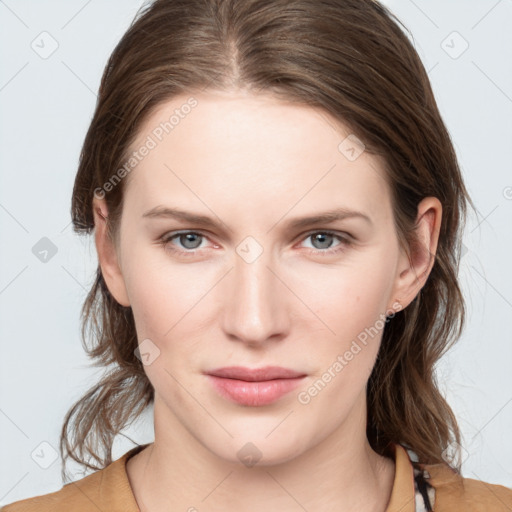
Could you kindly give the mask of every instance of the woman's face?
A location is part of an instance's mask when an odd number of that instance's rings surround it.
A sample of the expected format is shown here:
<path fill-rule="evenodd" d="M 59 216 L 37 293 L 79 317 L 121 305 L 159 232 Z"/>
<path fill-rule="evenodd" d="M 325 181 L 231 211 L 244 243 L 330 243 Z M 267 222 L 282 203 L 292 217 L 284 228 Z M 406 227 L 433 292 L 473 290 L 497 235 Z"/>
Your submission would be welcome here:
<path fill-rule="evenodd" d="M 138 163 L 128 174 L 117 251 L 119 273 L 106 260 L 101 264 L 108 284 L 119 302 L 132 307 L 145 371 L 155 390 L 155 435 L 198 445 L 200 449 L 229 461 L 251 460 L 272 464 L 289 460 L 324 441 L 365 436 L 365 387 L 377 355 L 386 318 L 406 307 L 423 285 L 410 275 L 408 259 L 401 253 L 394 228 L 390 198 L 380 161 L 371 155 L 342 127 L 324 113 L 310 107 L 287 104 L 269 96 L 237 95 L 208 92 L 193 96 L 179 96 L 161 106 L 147 120 L 132 147 Z M 272 366 L 287 369 L 299 377 L 269 381 L 273 377 L 291 377 L 283 373 L 251 376 L 265 382 L 243 382 L 252 377 L 224 374 L 238 379 L 214 377 L 208 374 L 225 367 L 256 369 Z M 342 219 L 342 211 L 361 212 Z M 313 220 L 328 213 L 339 217 Z"/>

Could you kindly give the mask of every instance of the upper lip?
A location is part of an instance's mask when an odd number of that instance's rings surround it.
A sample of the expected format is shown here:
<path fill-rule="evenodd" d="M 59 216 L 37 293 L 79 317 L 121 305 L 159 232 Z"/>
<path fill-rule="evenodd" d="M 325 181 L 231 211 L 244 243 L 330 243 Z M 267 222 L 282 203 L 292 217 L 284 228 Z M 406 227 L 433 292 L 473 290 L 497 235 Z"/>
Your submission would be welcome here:
<path fill-rule="evenodd" d="M 289 379 L 306 376 L 304 375 L 306 374 L 285 368 L 276 366 L 268 366 L 254 369 L 238 366 L 232 366 L 215 369 L 206 373 L 210 375 L 219 377 L 247 381 L 265 381 L 277 379 Z"/>

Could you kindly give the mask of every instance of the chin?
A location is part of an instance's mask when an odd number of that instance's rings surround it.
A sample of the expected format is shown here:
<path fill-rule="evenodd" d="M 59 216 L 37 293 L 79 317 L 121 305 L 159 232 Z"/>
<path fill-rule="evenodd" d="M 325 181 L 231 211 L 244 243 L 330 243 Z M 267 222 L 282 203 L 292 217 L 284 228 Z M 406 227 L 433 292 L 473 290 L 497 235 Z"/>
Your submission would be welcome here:
<path fill-rule="evenodd" d="M 274 434 L 267 438 L 267 434 L 244 432 L 245 433 L 223 442 L 222 445 L 212 446 L 211 442 L 204 445 L 212 454 L 230 463 L 241 464 L 249 468 L 256 467 L 274 466 L 285 463 L 295 458 L 303 453 L 308 448 L 285 432 L 283 436 L 277 436 L 273 439 L 270 439 Z"/>

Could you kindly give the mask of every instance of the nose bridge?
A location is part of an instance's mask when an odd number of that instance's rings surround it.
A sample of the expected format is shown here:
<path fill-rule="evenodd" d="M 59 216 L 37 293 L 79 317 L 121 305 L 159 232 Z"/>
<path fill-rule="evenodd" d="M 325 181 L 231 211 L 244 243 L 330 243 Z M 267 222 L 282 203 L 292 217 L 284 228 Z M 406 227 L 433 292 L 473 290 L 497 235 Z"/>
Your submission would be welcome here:
<path fill-rule="evenodd" d="M 237 246 L 235 258 L 225 312 L 224 325 L 227 334 L 242 341 L 250 343 L 260 343 L 271 337 L 282 333 L 285 326 L 285 307 L 282 285 L 273 273 L 268 267 L 272 268 L 271 252 L 265 250 L 253 237 L 248 237 Z"/>

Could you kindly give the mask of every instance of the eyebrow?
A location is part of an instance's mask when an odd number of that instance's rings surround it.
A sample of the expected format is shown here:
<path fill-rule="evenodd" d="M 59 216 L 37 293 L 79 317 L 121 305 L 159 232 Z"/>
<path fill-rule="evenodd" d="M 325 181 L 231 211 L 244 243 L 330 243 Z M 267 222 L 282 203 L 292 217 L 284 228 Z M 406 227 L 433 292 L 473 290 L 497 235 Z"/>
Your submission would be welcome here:
<path fill-rule="evenodd" d="M 374 225 L 372 219 L 363 212 L 342 207 L 326 211 L 309 216 L 293 218 L 285 222 L 286 229 L 299 229 L 321 224 L 329 223 L 350 218 L 360 218 L 365 221 L 370 225 Z M 205 215 L 159 205 L 143 213 L 142 218 L 169 218 L 178 220 L 205 227 L 218 227 L 222 222 Z M 274 226 L 280 222 L 279 220 Z"/>

